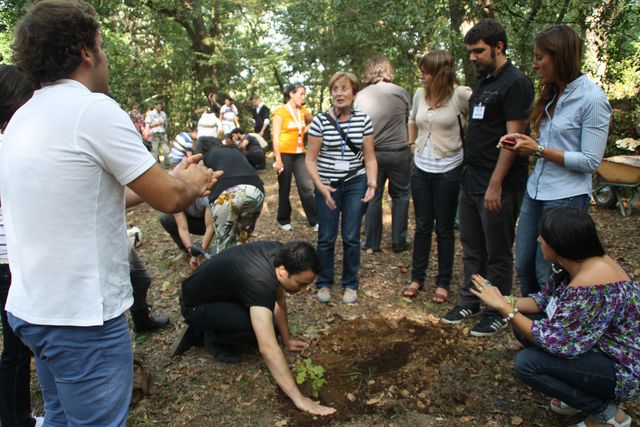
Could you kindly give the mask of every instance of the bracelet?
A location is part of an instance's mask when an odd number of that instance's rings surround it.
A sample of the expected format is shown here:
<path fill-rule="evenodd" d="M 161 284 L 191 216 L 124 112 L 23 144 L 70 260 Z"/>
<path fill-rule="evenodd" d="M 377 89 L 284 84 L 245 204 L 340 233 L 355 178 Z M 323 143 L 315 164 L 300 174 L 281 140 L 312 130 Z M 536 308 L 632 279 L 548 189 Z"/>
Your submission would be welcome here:
<path fill-rule="evenodd" d="M 506 316 L 503 320 L 505 323 L 508 322 L 512 321 L 519 311 L 520 310 L 516 307 L 514 307 L 513 311 Z"/>
<path fill-rule="evenodd" d="M 504 296 L 505 300 L 514 308 L 516 307 L 517 303 L 517 302 L 516 298 L 512 295 L 507 295 L 509 296 Z"/>

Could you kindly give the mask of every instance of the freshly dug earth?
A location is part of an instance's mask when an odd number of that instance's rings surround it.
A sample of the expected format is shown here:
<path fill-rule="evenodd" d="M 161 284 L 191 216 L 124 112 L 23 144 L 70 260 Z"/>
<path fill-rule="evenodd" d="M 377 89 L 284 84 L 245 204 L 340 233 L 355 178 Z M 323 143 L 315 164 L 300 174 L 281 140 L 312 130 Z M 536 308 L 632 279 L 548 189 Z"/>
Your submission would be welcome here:
<path fill-rule="evenodd" d="M 171 318 L 171 327 L 155 333 L 134 335 L 134 349 L 137 356 L 143 359 L 154 377 L 153 392 L 132 406 L 128 422 L 130 426 L 444 426 L 562 426 L 580 420 L 580 416 L 567 419 L 548 411 L 549 399 L 521 384 L 513 375 L 514 340 L 508 330 L 488 339 L 469 337 L 468 330 L 476 319 L 454 326 L 442 325 L 437 321 L 454 303 L 462 276 L 462 250 L 457 242 L 456 261 L 449 304 L 440 305 L 430 302 L 437 269 L 435 239 L 425 290 L 412 300 L 401 297 L 401 290 L 410 283 L 411 252 L 393 253 L 390 247 L 388 206 L 387 200 L 382 252 L 362 255 L 359 301 L 352 305 L 342 304 L 340 290 L 334 286 L 332 303 L 322 304 L 316 300 L 313 287 L 288 298 L 289 320 L 292 335 L 308 341 L 311 348 L 304 354 L 285 353 L 293 373 L 296 364 L 308 358 L 325 369 L 326 385 L 319 390 L 319 401 L 338 409 L 337 414 L 324 418 L 316 418 L 300 412 L 278 388 L 257 351 L 244 353 L 239 365 L 225 365 L 217 362 L 202 348 L 194 348 L 175 358 L 170 357 L 169 350 L 183 324 L 178 299 L 181 283 L 190 273 L 186 261 L 172 262 L 178 250 L 158 222 L 159 214 L 147 206 L 138 206 L 127 213 L 128 222 L 143 229 L 143 242 L 139 251 L 153 278 L 149 299 L 154 314 L 165 314 Z M 623 218 L 618 211 L 591 207 L 591 211 L 609 254 L 621 262 L 629 272 L 640 275 L 639 209 L 631 218 Z M 277 187 L 273 171 L 262 173 L 267 195 L 264 208 L 256 228 L 256 239 L 285 241 L 299 239 L 315 242 L 316 234 L 306 224 L 295 189 L 290 193 L 294 208 L 292 233 L 283 231 L 276 225 Z M 34 414 L 42 411 L 37 382 L 33 377 Z M 336 277 L 340 277 L 342 245 L 340 239 L 336 244 Z M 640 419 L 640 405 L 627 403 L 626 407 L 635 419 Z M 300 386 L 306 395 L 311 395 L 310 385 Z M 413 232 L 413 217 L 410 218 L 410 237 Z"/>

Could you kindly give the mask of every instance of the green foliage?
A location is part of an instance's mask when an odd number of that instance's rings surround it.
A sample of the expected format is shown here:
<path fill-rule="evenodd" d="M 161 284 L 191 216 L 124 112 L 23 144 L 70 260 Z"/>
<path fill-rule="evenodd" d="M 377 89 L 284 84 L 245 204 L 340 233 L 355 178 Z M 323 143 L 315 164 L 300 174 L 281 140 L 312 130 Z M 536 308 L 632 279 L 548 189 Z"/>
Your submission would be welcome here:
<path fill-rule="evenodd" d="M 302 361 L 298 361 L 295 366 L 296 372 L 295 380 L 297 384 L 302 384 L 308 381 L 310 383 L 312 390 L 312 395 L 316 398 L 318 398 L 320 388 L 326 384 L 327 382 L 324 377 L 325 369 L 319 365 L 314 365 L 310 358 L 307 358 Z"/>

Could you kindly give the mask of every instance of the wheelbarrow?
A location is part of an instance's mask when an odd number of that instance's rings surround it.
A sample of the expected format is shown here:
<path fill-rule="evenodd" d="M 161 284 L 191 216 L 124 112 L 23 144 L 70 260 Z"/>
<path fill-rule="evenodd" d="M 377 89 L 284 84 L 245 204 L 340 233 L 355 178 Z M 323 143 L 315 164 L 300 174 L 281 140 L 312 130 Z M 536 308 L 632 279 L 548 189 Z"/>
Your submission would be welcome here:
<path fill-rule="evenodd" d="M 634 204 L 638 197 L 640 190 L 640 156 L 627 156 L 624 155 L 604 158 L 593 179 L 592 191 L 592 195 L 596 205 L 605 208 L 614 208 L 618 202 L 622 216 L 627 217 L 631 215 Z M 630 192 L 630 196 L 626 204 L 620 198 L 622 189 L 628 189 Z"/>

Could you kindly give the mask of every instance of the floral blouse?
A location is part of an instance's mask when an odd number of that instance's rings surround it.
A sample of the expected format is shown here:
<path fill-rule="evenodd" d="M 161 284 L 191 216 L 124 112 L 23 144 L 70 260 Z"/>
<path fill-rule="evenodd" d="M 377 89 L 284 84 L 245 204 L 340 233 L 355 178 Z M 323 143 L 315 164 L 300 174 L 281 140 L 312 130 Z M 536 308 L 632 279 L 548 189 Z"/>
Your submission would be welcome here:
<path fill-rule="evenodd" d="M 532 322 L 532 333 L 534 341 L 541 347 L 550 353 L 563 358 L 574 358 L 591 350 L 599 351 L 615 360 L 616 384 L 615 395 L 618 400 L 627 400 L 640 397 L 640 285 L 633 277 L 628 281 L 584 287 L 568 287 L 568 278 L 554 278 L 555 273 L 545 288 L 532 296 L 543 313 L 553 297 L 555 297 L 556 308 L 551 317 Z"/>

